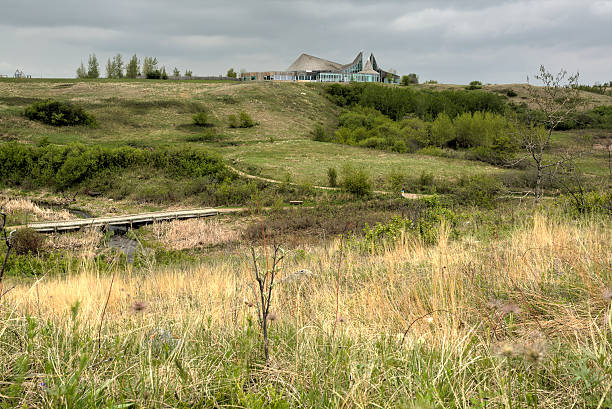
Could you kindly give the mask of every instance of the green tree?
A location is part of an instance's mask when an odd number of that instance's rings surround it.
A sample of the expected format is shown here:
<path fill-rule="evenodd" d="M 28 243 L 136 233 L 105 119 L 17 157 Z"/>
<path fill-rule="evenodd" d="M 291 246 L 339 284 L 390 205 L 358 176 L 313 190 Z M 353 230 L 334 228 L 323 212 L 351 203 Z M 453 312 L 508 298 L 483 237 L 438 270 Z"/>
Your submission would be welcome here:
<path fill-rule="evenodd" d="M 160 78 L 164 80 L 167 80 L 168 78 L 167 72 L 166 71 L 165 66 L 162 66 L 160 73 Z"/>
<path fill-rule="evenodd" d="M 180 77 L 180 70 L 179 72 L 178 68 L 175 67 L 173 71 L 173 76 L 176 77 Z"/>
<path fill-rule="evenodd" d="M 445 113 L 440 113 L 431 126 L 430 144 L 435 146 L 442 147 L 452 140 L 456 137 L 456 132 L 452 121 L 449 116 Z"/>
<path fill-rule="evenodd" d="M 157 70 L 158 61 L 157 58 L 153 57 L 145 57 L 143 63 L 142 68 L 143 76 L 144 74 L 147 78 L 148 77 Z"/>
<path fill-rule="evenodd" d="M 419 82 L 418 75 L 415 73 L 410 73 L 410 74 L 402 76 L 400 81 L 401 85 L 407 86 L 413 84 L 418 84 Z"/>
<path fill-rule="evenodd" d="M 117 53 L 113 58 L 112 64 L 113 68 L 113 78 L 123 78 L 124 74 L 123 72 L 124 68 L 124 63 L 121 54 Z"/>
<path fill-rule="evenodd" d="M 187 77 L 192 77 L 192 71 L 190 70 L 186 70 L 184 75 Z"/>
<path fill-rule="evenodd" d="M 87 71 L 82 61 L 80 67 L 78 67 L 76 72 L 77 78 L 87 78 Z"/>
<path fill-rule="evenodd" d="M 237 73 L 235 72 L 233 68 L 230 68 L 227 72 L 226 76 L 230 78 L 235 78 L 237 77 Z"/>
<path fill-rule="evenodd" d="M 114 68 L 112 62 L 110 58 L 108 58 L 106 65 L 106 78 L 113 78 L 114 70 Z"/>
<path fill-rule="evenodd" d="M 97 58 L 95 54 L 91 54 L 90 56 L 89 54 L 88 64 L 87 77 L 90 78 L 99 78 L 100 75 L 99 70 L 99 64 Z"/>
<path fill-rule="evenodd" d="M 134 54 L 131 58 L 126 67 L 126 77 L 129 78 L 136 78 L 139 74 L 139 61 L 136 54 Z"/>

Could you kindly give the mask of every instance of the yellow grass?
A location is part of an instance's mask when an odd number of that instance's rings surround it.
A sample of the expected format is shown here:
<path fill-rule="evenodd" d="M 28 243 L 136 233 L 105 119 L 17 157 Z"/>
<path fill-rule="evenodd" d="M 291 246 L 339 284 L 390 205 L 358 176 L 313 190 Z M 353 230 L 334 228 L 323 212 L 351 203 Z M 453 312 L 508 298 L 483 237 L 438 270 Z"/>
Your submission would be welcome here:
<path fill-rule="evenodd" d="M 606 306 L 600 295 L 610 284 L 603 279 L 605 269 L 612 265 L 612 238 L 609 226 L 594 221 L 582 224 L 556 221 L 537 214 L 508 238 L 490 243 L 480 243 L 469 237 L 456 241 L 449 241 L 443 232 L 438 245 L 430 247 L 411 237 L 404 238 L 400 244 L 371 254 L 365 254 L 346 243 L 340 275 L 340 326 L 347 335 L 374 337 L 382 333 L 398 336 L 417 318 L 432 312 L 432 320 L 417 320 L 408 335 L 409 340 L 426 339 L 434 344 L 463 336 L 476 328 L 483 330 L 501 315 L 495 296 L 520 306 L 519 332 L 543 331 L 548 335 L 577 335 L 592 323 L 591 315 Z M 116 276 L 106 314 L 106 321 L 120 328 L 126 325 L 153 326 L 161 322 L 173 322 L 184 329 L 194 327 L 206 318 L 217 328 L 237 325 L 240 317 L 254 316 L 251 270 L 249 262 L 221 258 L 216 261 L 195 266 L 189 270 L 153 267 L 145 273 L 130 272 Z M 336 271 L 339 243 L 335 242 L 329 246 L 307 249 L 306 262 L 289 254 L 280 279 L 301 268 L 315 272 L 310 278 L 281 282 L 276 289 L 273 308 L 279 322 L 309 331 L 329 331 L 335 321 L 335 299 Z M 18 313 L 39 311 L 43 318 L 61 321 L 69 314 L 70 307 L 79 300 L 81 317 L 92 326 L 99 320 L 111 281 L 111 275 L 96 275 L 83 263 L 81 270 L 65 277 L 43 277 L 34 285 L 19 284 L 8 295 L 8 302 Z M 186 245 L 187 238 L 176 231 L 178 227 L 157 226 L 161 236 L 178 246 Z M 562 302 L 565 287 L 577 294 L 577 302 Z M 135 313 L 132 308 L 134 302 L 144 302 L 148 306 L 143 312 Z M 539 308 L 545 309 L 547 314 L 535 314 Z"/>
<path fill-rule="evenodd" d="M 63 209 L 54 210 L 50 209 L 42 208 L 28 199 L 19 199 L 6 199 L 0 203 L 0 208 L 4 210 L 9 215 L 17 213 L 27 213 L 32 217 L 31 221 L 42 220 L 68 220 L 74 218 L 67 210 Z"/>
<path fill-rule="evenodd" d="M 205 247 L 231 242 L 239 239 L 240 234 L 236 228 L 220 221 L 217 219 L 197 219 L 193 220 L 189 220 L 165 222 L 152 225 L 151 229 L 155 239 L 163 244 L 165 248 L 176 250 Z"/>

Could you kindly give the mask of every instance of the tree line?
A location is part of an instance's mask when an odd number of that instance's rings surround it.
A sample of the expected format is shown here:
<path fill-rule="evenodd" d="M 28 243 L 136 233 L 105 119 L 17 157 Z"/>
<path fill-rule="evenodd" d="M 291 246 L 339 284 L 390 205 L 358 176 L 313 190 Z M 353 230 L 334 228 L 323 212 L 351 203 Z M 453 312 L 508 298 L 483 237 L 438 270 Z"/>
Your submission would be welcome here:
<path fill-rule="evenodd" d="M 146 57 L 141 61 L 135 53 L 126 64 L 121 54 L 117 53 L 116 55 L 108 59 L 106 65 L 106 78 L 136 78 L 143 76 L 148 79 L 168 79 L 168 74 L 164 65 L 159 68 L 159 63 L 156 57 Z M 100 65 L 98 60 L 96 54 L 90 54 L 88 58 L 87 67 L 82 61 L 76 72 L 77 78 L 101 78 Z M 177 77 L 181 76 L 180 71 L 175 67 L 172 72 L 173 77 Z M 187 77 L 192 77 L 192 70 L 185 70 L 183 75 Z"/>

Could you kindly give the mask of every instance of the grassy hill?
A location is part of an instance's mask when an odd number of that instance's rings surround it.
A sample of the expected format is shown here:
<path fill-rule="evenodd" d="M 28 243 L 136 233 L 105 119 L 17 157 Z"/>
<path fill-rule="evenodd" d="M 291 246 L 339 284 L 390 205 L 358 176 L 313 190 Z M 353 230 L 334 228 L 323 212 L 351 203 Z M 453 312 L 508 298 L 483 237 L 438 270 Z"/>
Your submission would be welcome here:
<path fill-rule="evenodd" d="M 399 154 L 311 141 L 311 133 L 316 123 L 333 130 L 340 109 L 329 101 L 321 84 L 285 83 L 272 82 L 256 83 L 181 81 L 106 80 L 92 81 L 70 80 L 0 80 L 0 140 L 35 144 L 44 139 L 53 144 L 83 143 L 87 145 L 152 147 L 162 145 L 203 147 L 215 151 L 244 171 L 279 180 L 289 179 L 298 183 L 327 184 L 327 168 L 350 163 L 365 166 L 374 178 L 377 189 L 384 188 L 386 177 L 394 171 L 414 176 L 429 171 L 441 180 L 453 181 L 464 175 L 486 174 L 511 176 L 515 172 L 479 162 L 418 154 Z M 69 101 L 78 104 L 94 115 L 100 125 L 96 128 L 74 127 L 56 128 L 28 120 L 22 116 L 23 109 L 31 103 L 47 98 Z M 233 129 L 228 126 L 227 117 L 242 111 L 249 113 L 259 125 L 248 129 Z M 192 125 L 193 113 L 207 111 L 213 127 L 203 128 Z M 525 85 L 484 86 L 492 91 L 511 89 L 516 91 L 518 101 L 525 97 Z M 591 172 L 603 173 L 605 157 L 587 158 Z M 586 93 L 593 104 L 612 103 L 610 97 Z M 574 143 L 577 139 L 567 135 L 559 140 Z M 451 87 L 446 85 L 422 85 L 439 89 Z"/>

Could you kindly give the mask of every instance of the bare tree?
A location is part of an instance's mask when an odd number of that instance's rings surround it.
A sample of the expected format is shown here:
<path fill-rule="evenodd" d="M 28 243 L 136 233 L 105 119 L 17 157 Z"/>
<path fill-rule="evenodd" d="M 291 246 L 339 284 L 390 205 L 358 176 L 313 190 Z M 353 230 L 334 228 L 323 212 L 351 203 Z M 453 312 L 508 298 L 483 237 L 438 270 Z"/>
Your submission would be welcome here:
<path fill-rule="evenodd" d="M 534 192 L 536 202 L 539 202 L 542 195 L 542 183 L 545 171 L 550 168 L 555 168 L 575 156 L 569 152 L 561 157 L 546 158 L 545 153 L 550 150 L 553 131 L 563 122 L 570 118 L 584 102 L 580 95 L 578 87 L 579 73 L 569 76 L 563 68 L 558 74 L 553 74 L 547 71 L 544 66 L 540 66 L 540 72 L 534 77 L 543 84 L 537 87 L 529 87 L 528 90 L 531 102 L 541 111 L 541 118 L 537 121 L 529 117 L 526 124 L 519 124 L 517 128 L 524 148 L 528 153 L 527 157 L 532 159 L 536 168 L 536 182 Z"/>
<path fill-rule="evenodd" d="M 0 233 L 4 241 L 6 246 L 6 250 L 4 258 L 2 264 L 0 268 L 0 298 L 2 295 L 2 282 L 4 274 L 12 246 L 11 243 L 11 237 L 9 233 L 7 233 L 6 226 L 6 222 L 7 216 L 4 212 L 0 212 L 0 219 L 1 217 L 0 226 Z"/>
<path fill-rule="evenodd" d="M 254 271 L 254 276 L 257 286 L 252 287 L 255 296 L 258 313 L 258 321 L 262 330 L 264 341 L 264 350 L 266 362 L 269 358 L 268 328 L 269 322 L 275 317 L 271 314 L 270 309 L 275 281 L 279 269 L 279 265 L 285 255 L 284 251 L 279 245 L 275 244 L 272 247 L 272 255 L 271 260 L 264 254 L 265 267 L 261 269 L 254 247 L 251 248 L 251 252 Z M 264 241 L 264 251 L 266 250 Z"/>

